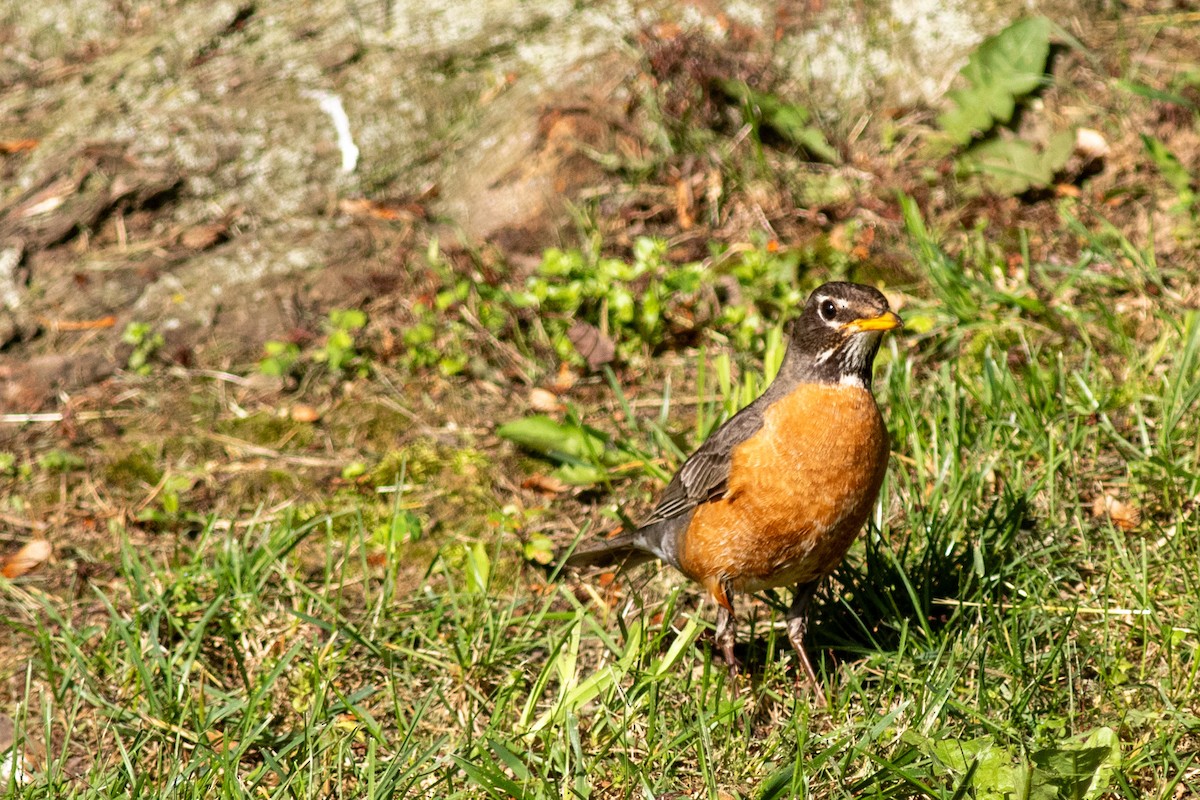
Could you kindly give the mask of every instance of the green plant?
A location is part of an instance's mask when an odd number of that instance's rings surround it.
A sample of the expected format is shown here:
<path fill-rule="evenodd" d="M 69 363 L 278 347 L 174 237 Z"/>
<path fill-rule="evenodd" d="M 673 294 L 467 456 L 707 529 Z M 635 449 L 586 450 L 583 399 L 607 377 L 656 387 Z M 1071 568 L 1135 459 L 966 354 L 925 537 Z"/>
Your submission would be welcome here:
<path fill-rule="evenodd" d="M 1171 210 L 1185 215 L 1194 222 L 1200 206 L 1197 201 L 1197 194 L 1195 177 L 1167 147 L 1162 141 L 1153 136 L 1142 134 L 1141 138 L 1146 152 L 1162 177 L 1176 194 L 1176 200 Z"/>
<path fill-rule="evenodd" d="M 357 347 L 356 336 L 367 324 L 366 313 L 357 309 L 333 309 L 329 313 L 326 325 L 327 335 L 324 346 L 314 357 L 316 361 L 326 363 L 334 373 L 353 372 L 361 377 L 366 375 L 369 370 Z"/>
<path fill-rule="evenodd" d="M 459 280 L 451 286 L 438 294 L 432 307 L 420 302 L 414 304 L 413 313 L 416 321 L 405 330 L 402 337 L 406 350 L 405 362 L 412 369 L 436 367 L 442 375 L 451 376 L 459 374 L 465 370 L 469 363 L 469 358 L 464 347 L 464 342 L 470 335 L 469 330 L 456 320 L 445 318 L 452 304 L 467 300 L 470 292 L 470 284 L 464 280 Z"/>
<path fill-rule="evenodd" d="M 768 129 L 789 143 L 799 147 L 816 160 L 836 165 L 840 160 L 837 151 L 830 145 L 822 130 L 811 122 L 812 114 L 806 107 L 785 101 L 774 94 L 753 89 L 743 81 L 722 79 L 717 84 L 725 94 L 742 105 L 743 118 L 757 129 Z"/>
<path fill-rule="evenodd" d="M 1017 103 L 1028 94 L 1042 85 L 1046 79 L 1044 71 L 1049 52 L 1050 21 L 1043 17 L 1036 16 L 1017 20 L 979 45 L 959 74 L 969 86 L 948 92 L 952 107 L 938 116 L 938 126 L 954 144 L 964 145 L 989 132 L 998 124 L 1006 124 L 1011 120 Z"/>
<path fill-rule="evenodd" d="M 265 357 L 258 363 L 258 369 L 261 374 L 276 377 L 283 377 L 289 375 L 299 362 L 301 355 L 301 349 L 297 343 L 270 340 L 264 343 Z"/>
<path fill-rule="evenodd" d="M 72 452 L 60 449 L 52 449 L 40 455 L 37 459 L 37 466 L 48 472 L 59 473 L 81 469 L 86 465 L 82 457 Z"/>
<path fill-rule="evenodd" d="M 508 299 L 515 308 L 534 307 L 553 315 L 544 324 L 557 353 L 563 358 L 579 358 L 567 333 L 574 321 L 589 322 L 614 341 L 617 357 L 628 360 L 644 350 L 655 351 L 680 336 L 693 336 L 700 327 L 721 332 L 742 348 L 760 350 L 768 319 L 777 319 L 802 299 L 796 284 L 799 252 L 773 252 L 764 245 L 748 249 L 731 258 L 718 258 L 719 267 L 699 262 L 675 264 L 668 261 L 665 241 L 642 237 L 634 243 L 632 260 L 627 261 L 578 250 L 549 249 L 523 291 L 510 292 Z M 732 278 L 737 287 L 736 298 L 729 296 L 725 275 Z"/>
<path fill-rule="evenodd" d="M 961 150 L 956 160 L 960 174 L 969 177 L 978 177 L 987 189 L 1006 194 L 1019 194 L 1030 189 L 1048 186 L 1070 157 L 1074 144 L 1074 130 L 1056 132 L 1040 147 L 1019 138 L 1003 128 L 1011 123 L 1018 103 L 1046 82 L 1045 68 L 1049 54 L 1051 23 L 1046 18 L 1034 16 L 1018 20 L 985 41 L 972 53 L 960 74 L 967 87 L 948 92 L 950 107 L 937 118 L 943 142 Z"/>
<path fill-rule="evenodd" d="M 159 333 L 148 323 L 134 321 L 129 323 L 124 330 L 121 338 L 122 342 L 134 346 L 127 360 L 127 366 L 129 370 L 140 375 L 148 375 L 151 369 L 149 360 L 165 343 L 164 337 Z"/>

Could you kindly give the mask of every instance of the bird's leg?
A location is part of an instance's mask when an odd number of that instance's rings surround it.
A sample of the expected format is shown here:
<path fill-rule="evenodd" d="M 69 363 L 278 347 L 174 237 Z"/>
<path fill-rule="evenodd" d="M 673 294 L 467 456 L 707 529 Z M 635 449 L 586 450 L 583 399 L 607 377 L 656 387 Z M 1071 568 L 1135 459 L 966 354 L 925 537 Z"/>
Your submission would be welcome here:
<path fill-rule="evenodd" d="M 713 576 L 704 582 L 706 587 L 718 606 L 717 620 L 714 641 L 721 651 L 729 671 L 733 693 L 736 698 L 738 692 L 736 680 L 740 666 L 734 653 L 735 637 L 735 623 L 733 603 L 729 586 L 717 576 Z"/>
<path fill-rule="evenodd" d="M 788 636 L 799 658 L 801 667 L 811 689 L 814 701 L 818 706 L 824 707 L 828 704 L 804 645 L 804 640 L 807 632 L 809 613 L 809 607 L 820 581 L 815 580 L 800 584 L 795 588 L 792 603 L 787 613 L 788 627 Z"/>
<path fill-rule="evenodd" d="M 727 607 L 723 605 L 718 607 L 715 636 L 714 641 L 721 651 L 725 662 L 729 670 L 731 677 L 736 678 L 739 671 L 740 666 L 734 653 L 735 637 L 735 621 L 732 609 L 732 603 Z"/>

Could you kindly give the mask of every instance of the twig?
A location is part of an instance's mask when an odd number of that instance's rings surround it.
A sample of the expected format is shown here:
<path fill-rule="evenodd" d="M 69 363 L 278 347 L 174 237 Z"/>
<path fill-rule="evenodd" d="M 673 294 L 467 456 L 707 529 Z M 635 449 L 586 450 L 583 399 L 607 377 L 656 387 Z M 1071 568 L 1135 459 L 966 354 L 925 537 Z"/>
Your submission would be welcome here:
<path fill-rule="evenodd" d="M 200 434 L 225 446 L 240 450 L 248 454 L 273 459 L 300 466 L 328 468 L 341 466 L 344 462 L 336 459 L 289 455 L 267 447 L 261 446 L 223 434 L 209 431 L 204 431 Z"/>
<path fill-rule="evenodd" d="M 14 414 L 12 413 L 0 414 L 0 423 L 9 424 L 21 424 L 36 423 L 59 422 L 63 421 L 63 414 L 58 412 L 48 412 L 44 413 Z"/>

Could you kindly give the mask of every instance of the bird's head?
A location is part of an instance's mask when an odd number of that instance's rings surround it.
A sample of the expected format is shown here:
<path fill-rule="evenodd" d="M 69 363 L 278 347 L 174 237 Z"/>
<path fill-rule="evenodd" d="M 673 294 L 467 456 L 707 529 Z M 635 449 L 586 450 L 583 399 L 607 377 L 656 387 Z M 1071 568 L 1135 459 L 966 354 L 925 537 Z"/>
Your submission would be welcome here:
<path fill-rule="evenodd" d="M 891 311 L 884 295 L 873 287 L 847 282 L 831 282 L 818 287 L 810 296 L 800 316 L 793 325 L 788 359 L 798 378 L 805 381 L 870 386 L 873 361 L 884 333 L 902 327 L 901 318 Z"/>

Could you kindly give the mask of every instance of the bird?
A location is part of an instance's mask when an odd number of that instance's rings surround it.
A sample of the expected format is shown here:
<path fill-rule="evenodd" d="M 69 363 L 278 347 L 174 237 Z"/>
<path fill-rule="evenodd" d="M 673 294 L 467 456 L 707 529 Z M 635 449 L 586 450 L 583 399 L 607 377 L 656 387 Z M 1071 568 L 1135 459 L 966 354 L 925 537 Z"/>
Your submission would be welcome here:
<path fill-rule="evenodd" d="M 736 682 L 739 666 L 735 656 L 734 595 L 790 586 L 794 596 L 786 614 L 788 637 L 798 657 L 797 691 L 804 676 L 819 707 L 828 705 L 805 646 L 811 602 L 820 584 L 841 562 L 875 505 L 890 458 L 889 434 L 872 390 L 873 364 L 884 334 L 904 325 L 883 294 L 874 287 L 848 282 L 829 282 L 814 289 L 790 329 L 786 351 L 777 375 L 760 396 L 721 425 L 678 469 L 643 523 L 611 537 L 580 545 L 562 562 L 565 568 L 580 570 L 603 567 L 629 568 L 658 558 L 704 588 L 718 606 L 714 641 Z"/>

